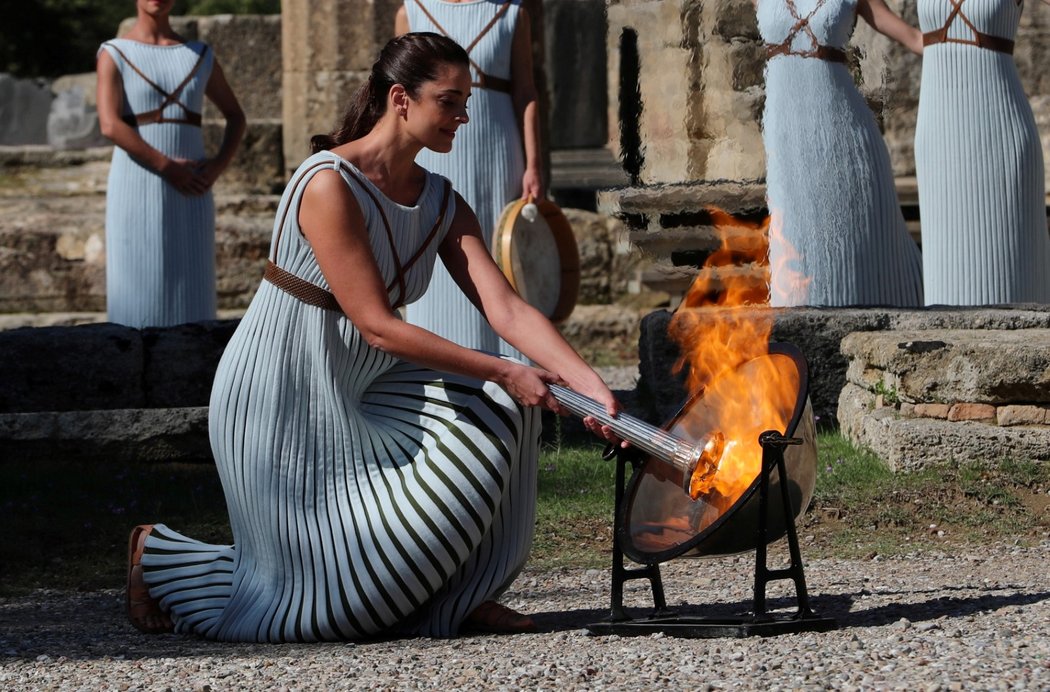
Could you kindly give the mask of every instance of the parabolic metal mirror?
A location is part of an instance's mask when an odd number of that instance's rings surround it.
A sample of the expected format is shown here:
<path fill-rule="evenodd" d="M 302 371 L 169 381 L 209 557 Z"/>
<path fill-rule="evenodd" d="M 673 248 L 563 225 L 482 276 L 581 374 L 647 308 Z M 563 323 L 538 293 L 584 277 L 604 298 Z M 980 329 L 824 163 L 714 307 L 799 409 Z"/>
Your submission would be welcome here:
<path fill-rule="evenodd" d="M 811 499 L 816 479 L 816 432 L 812 409 L 808 399 L 808 370 L 803 356 L 793 345 L 771 343 L 768 354 L 758 356 L 720 374 L 684 405 L 664 429 L 677 437 L 697 441 L 718 433 L 724 437 L 724 452 L 709 485 L 695 500 L 683 487 L 683 475 L 678 469 L 652 458 L 637 466 L 630 480 L 617 522 L 618 535 L 624 554 L 639 564 L 655 564 L 677 557 L 719 556 L 747 551 L 757 547 L 758 525 L 758 489 L 762 460 L 761 433 L 772 430 L 803 441 L 784 450 L 785 479 L 775 468 L 770 476 L 768 543 L 783 537 L 787 530 L 784 519 L 781 485 L 786 485 L 795 519 L 805 511 Z"/>

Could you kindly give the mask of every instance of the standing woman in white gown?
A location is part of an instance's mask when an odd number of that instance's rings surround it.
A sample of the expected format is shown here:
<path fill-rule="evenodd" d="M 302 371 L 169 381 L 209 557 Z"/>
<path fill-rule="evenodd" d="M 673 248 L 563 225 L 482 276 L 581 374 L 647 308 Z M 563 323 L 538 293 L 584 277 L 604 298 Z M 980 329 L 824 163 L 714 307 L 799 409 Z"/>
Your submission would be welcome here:
<path fill-rule="evenodd" d="M 406 0 L 396 15 L 395 33 L 429 31 L 447 35 L 466 49 L 470 60 L 472 91 L 469 108 L 472 125 L 460 134 L 452 153 L 421 151 L 418 161 L 422 167 L 447 177 L 477 215 L 486 244 L 490 246 L 496 223 L 505 205 L 525 196 L 541 200 L 545 195 L 542 166 L 537 92 L 533 77 L 532 46 L 529 17 L 520 0 Z M 483 318 L 463 296 L 443 267 L 438 266 L 429 289 L 422 299 L 407 308 L 407 320 L 467 347 L 520 357 L 520 353 L 497 336 Z"/>
<path fill-rule="evenodd" d="M 106 287 L 108 320 L 133 327 L 166 326 L 216 318 L 214 208 L 211 187 L 233 158 L 245 130 L 245 117 L 210 47 L 199 41 L 185 41 L 170 26 L 170 13 L 176 0 L 136 0 L 136 22 L 123 37 L 102 43 L 97 58 L 97 108 L 101 133 L 115 144 L 107 189 L 106 220 Z M 215 156 L 207 157 L 200 124 L 205 96 L 217 106 L 227 122 L 222 142 Z"/>
<path fill-rule="evenodd" d="M 1050 242 L 1047 231 L 1045 172 L 1039 133 L 1013 58 L 1014 41 L 1024 8 L 1023 0 L 918 0 L 918 10 L 925 46 L 915 146 L 922 233 L 926 304 L 973 305 L 1021 303 L 1050 303 Z"/>
<path fill-rule="evenodd" d="M 767 45 L 766 94 L 762 131 L 767 158 L 767 196 L 772 219 L 770 230 L 771 304 L 775 306 L 815 305 L 822 306 L 917 306 L 922 304 L 921 258 L 917 246 L 907 232 L 895 188 L 889 153 L 870 109 L 857 88 L 847 64 L 847 46 L 858 16 L 878 31 L 920 54 L 922 49 L 920 33 L 897 17 L 882 0 L 755 0 L 759 29 Z"/>

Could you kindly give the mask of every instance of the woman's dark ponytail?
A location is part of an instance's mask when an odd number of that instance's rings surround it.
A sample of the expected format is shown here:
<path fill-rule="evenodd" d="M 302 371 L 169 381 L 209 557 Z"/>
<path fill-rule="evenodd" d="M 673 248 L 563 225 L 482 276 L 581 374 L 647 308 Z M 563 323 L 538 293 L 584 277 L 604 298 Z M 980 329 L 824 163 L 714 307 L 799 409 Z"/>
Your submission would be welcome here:
<path fill-rule="evenodd" d="M 465 50 L 451 39 L 432 32 L 406 33 L 388 42 L 373 65 L 368 79 L 354 93 L 339 128 L 327 135 L 316 135 L 311 138 L 312 153 L 327 150 L 362 137 L 372 130 L 385 113 L 387 95 L 394 84 L 401 84 L 411 98 L 417 98 L 421 85 L 436 78 L 440 67 L 448 64 L 469 66 L 469 59 Z"/>

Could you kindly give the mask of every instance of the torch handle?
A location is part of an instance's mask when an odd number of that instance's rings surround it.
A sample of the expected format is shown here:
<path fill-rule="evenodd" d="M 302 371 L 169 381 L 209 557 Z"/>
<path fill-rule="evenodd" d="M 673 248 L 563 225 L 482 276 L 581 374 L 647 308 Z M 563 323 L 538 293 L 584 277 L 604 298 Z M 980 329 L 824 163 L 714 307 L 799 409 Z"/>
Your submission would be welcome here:
<path fill-rule="evenodd" d="M 614 417 L 609 415 L 600 403 L 573 390 L 556 384 L 550 384 L 549 389 L 559 404 L 580 418 L 592 416 L 601 423 L 610 427 L 616 435 L 654 457 L 675 466 L 687 474 L 691 473 L 699 454 L 694 444 L 626 413 L 620 413 Z"/>

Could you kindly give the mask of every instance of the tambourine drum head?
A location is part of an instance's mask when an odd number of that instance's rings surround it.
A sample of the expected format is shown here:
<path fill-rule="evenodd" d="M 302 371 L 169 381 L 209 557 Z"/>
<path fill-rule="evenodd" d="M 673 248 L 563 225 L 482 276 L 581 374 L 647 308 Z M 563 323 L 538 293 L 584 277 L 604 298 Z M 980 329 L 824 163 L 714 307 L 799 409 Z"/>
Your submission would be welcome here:
<path fill-rule="evenodd" d="M 558 248 L 549 226 L 541 215 L 525 229 L 516 231 L 510 247 L 510 268 L 517 280 L 517 288 L 522 298 L 545 315 L 551 316 L 557 307 L 562 288 L 560 272 L 550 270 L 559 257 Z"/>
<path fill-rule="evenodd" d="M 762 453 L 759 436 L 768 429 L 804 439 L 802 445 L 785 448 L 786 479 L 781 479 L 775 470 L 770 478 L 769 513 L 772 523 L 768 542 L 782 537 L 786 531 L 780 485 L 786 483 L 794 517 L 802 514 L 811 499 L 816 477 L 815 424 L 806 391 L 806 366 L 800 355 L 789 350 L 784 353 L 771 353 L 743 363 L 735 372 L 753 385 L 744 393 L 726 384 L 737 377 L 716 379 L 699 395 L 686 404 L 666 428 L 684 439 L 699 440 L 716 429 L 726 434 L 726 448 L 718 474 L 726 494 L 714 490 L 694 501 L 682 488 L 682 475 L 656 460 L 647 461 L 631 478 L 623 514 L 617 521 L 625 554 L 639 563 L 653 563 L 680 556 L 708 556 L 738 553 L 756 548 L 758 482 Z"/>
<path fill-rule="evenodd" d="M 553 321 L 563 320 L 573 311 L 579 290 L 580 270 L 578 250 L 571 226 L 557 205 L 547 200 L 536 201 L 537 215 L 531 222 L 521 213 L 527 200 L 518 200 L 506 206 L 495 228 L 491 243 L 492 255 L 511 285 L 523 299 Z"/>

